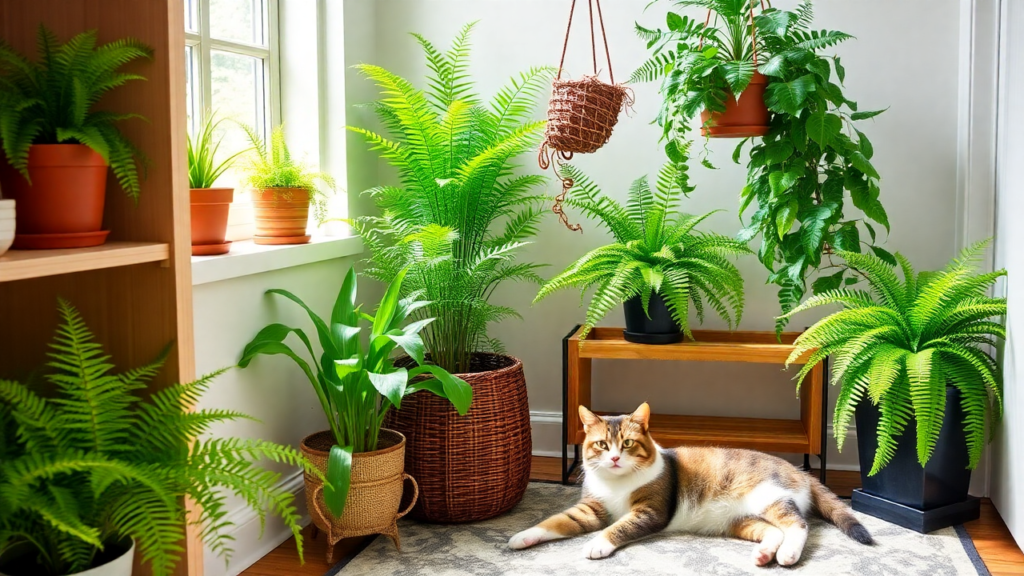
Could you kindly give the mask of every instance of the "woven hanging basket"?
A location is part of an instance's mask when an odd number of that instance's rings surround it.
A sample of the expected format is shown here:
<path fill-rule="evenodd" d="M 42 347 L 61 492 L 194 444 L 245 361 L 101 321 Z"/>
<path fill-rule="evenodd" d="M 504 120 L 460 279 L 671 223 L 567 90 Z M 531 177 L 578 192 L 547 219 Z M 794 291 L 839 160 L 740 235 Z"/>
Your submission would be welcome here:
<path fill-rule="evenodd" d="M 540 167 L 546 170 L 554 163 L 570 160 L 576 153 L 592 153 L 602 147 L 609 139 L 623 108 L 633 105 L 632 91 L 623 86 L 615 83 L 599 0 L 587 0 L 590 11 L 591 39 L 594 73 L 577 80 L 561 80 L 576 0 L 573 0 L 559 67 L 550 98 L 544 139 L 541 145 L 538 159 Z M 598 77 L 597 56 L 593 17 L 595 3 L 603 39 L 610 82 L 606 83 Z M 581 231 L 580 224 L 570 224 L 562 208 L 562 204 L 568 191 L 573 187 L 573 180 L 559 177 L 563 188 L 552 209 L 567 228 L 574 231 Z"/>

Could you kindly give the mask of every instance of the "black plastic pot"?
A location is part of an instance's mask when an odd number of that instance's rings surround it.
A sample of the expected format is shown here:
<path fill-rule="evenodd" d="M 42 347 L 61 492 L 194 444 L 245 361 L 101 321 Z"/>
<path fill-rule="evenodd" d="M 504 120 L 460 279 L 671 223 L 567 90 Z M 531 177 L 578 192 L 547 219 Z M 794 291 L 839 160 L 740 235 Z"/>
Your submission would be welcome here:
<path fill-rule="evenodd" d="M 949 385 L 946 390 L 946 409 L 937 444 L 926 466 L 922 467 L 918 462 L 916 448 L 916 419 L 911 419 L 903 433 L 898 439 L 895 454 L 889 464 L 873 476 L 869 476 L 878 442 L 877 430 L 881 410 L 866 399 L 856 408 L 856 418 L 862 489 L 854 492 L 853 508 L 911 529 L 927 532 L 977 518 L 980 511 L 980 501 L 968 495 L 971 473 L 968 467 L 969 457 L 963 425 L 964 416 L 958 389 Z"/>
<path fill-rule="evenodd" d="M 650 299 L 648 308 L 649 316 L 644 312 L 641 297 L 635 297 L 628 300 L 624 303 L 626 329 L 624 331 L 624 338 L 630 342 L 646 344 L 668 344 L 681 341 L 683 337 L 681 328 L 672 317 L 670 312 L 663 298 L 655 292 Z"/>

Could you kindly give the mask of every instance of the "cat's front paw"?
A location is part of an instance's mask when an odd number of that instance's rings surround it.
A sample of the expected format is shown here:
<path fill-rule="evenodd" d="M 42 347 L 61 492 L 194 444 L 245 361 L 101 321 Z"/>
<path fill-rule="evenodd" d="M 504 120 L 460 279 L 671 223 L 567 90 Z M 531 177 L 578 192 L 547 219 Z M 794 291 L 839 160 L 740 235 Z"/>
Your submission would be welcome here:
<path fill-rule="evenodd" d="M 548 535 L 548 531 L 542 528 L 537 527 L 533 527 L 518 533 L 509 540 L 508 544 L 511 549 L 518 550 L 527 548 L 551 539 Z"/>
<path fill-rule="evenodd" d="M 584 545 L 583 550 L 584 557 L 591 559 L 600 559 L 608 557 L 615 551 L 616 547 L 602 535 L 592 539 Z"/>

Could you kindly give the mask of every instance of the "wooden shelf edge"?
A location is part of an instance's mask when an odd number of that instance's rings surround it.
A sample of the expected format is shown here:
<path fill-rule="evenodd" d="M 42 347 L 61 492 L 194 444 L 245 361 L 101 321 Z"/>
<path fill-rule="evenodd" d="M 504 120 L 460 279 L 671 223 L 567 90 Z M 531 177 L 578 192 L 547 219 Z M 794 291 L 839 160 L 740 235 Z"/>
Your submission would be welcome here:
<path fill-rule="evenodd" d="M 794 349 L 792 343 L 800 333 L 792 332 L 782 333 L 782 344 L 777 341 L 774 332 L 750 331 L 715 331 L 693 330 L 696 341 L 684 341 L 676 344 L 654 345 L 632 343 L 623 339 L 621 328 L 597 327 L 582 343 L 579 353 L 581 358 L 602 359 L 640 359 L 690 361 L 739 362 L 781 364 L 785 362 Z M 814 351 L 807 351 L 792 362 L 797 365 L 805 363 Z M 578 332 L 570 337 L 572 345 L 579 345 Z"/>
<path fill-rule="evenodd" d="M 72 249 L 42 250 L 12 250 L 0 257 L 0 282 L 5 282 L 60 275 L 64 274 L 170 260 L 170 245 L 166 243 L 114 241 L 96 247 Z"/>
<path fill-rule="evenodd" d="M 810 438 L 801 420 L 675 415 L 651 414 L 650 430 L 656 441 L 663 447 L 673 447 L 686 445 L 701 446 L 713 446 L 729 448 L 744 448 L 772 452 L 795 453 L 811 453 Z M 579 444 L 583 438 L 577 438 Z"/>

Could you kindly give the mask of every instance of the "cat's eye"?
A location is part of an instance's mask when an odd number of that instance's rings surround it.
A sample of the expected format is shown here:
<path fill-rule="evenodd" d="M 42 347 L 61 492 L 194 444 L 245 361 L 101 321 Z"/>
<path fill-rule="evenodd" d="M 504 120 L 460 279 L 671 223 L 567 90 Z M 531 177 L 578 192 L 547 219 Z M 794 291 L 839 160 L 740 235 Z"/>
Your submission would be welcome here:
<path fill-rule="evenodd" d="M 628 439 L 624 440 L 623 445 L 624 448 L 628 448 L 632 447 L 635 443 L 632 439 Z"/>
<path fill-rule="evenodd" d="M 608 448 L 608 444 L 604 441 L 598 441 L 594 443 L 596 447 L 601 450 L 607 450 Z"/>

